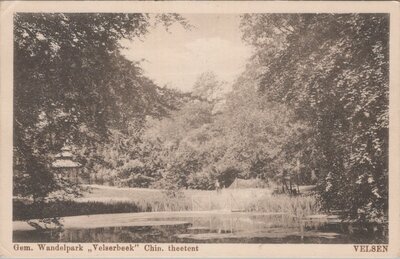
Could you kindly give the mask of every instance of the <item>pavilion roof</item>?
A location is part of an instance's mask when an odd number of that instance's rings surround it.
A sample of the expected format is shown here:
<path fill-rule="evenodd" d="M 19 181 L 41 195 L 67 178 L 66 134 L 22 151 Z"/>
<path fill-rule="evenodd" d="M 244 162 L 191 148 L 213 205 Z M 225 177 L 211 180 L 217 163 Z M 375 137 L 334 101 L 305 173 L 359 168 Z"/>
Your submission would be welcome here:
<path fill-rule="evenodd" d="M 58 158 L 72 158 L 73 156 L 72 152 L 68 151 L 62 151 L 62 152 L 56 155 L 55 157 Z"/>
<path fill-rule="evenodd" d="M 81 167 L 81 164 L 78 162 L 73 161 L 69 159 L 57 159 L 52 163 L 52 167 L 55 168 L 76 168 Z"/>

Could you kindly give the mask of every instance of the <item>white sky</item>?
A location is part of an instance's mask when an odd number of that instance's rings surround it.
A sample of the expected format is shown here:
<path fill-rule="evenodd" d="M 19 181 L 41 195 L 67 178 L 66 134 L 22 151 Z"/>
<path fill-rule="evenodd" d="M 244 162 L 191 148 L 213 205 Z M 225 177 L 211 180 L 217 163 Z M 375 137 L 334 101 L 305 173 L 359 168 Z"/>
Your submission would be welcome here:
<path fill-rule="evenodd" d="M 190 24 L 194 26 L 190 31 L 185 29 L 181 25 L 176 24 L 169 28 L 167 32 L 163 26 L 159 26 L 151 30 L 141 41 L 137 40 L 132 42 L 123 40 L 122 45 L 128 48 L 121 52 L 130 60 L 139 61 L 143 59 L 141 66 L 144 70 L 146 75 L 161 86 L 167 85 L 168 87 L 177 88 L 183 91 L 191 91 L 193 85 L 198 75 L 209 70 L 215 72 L 219 79 L 230 82 L 231 83 L 244 69 L 247 60 L 250 56 L 251 50 L 249 46 L 242 42 L 241 37 L 241 32 L 239 26 L 240 19 L 239 15 L 233 14 L 183 14 Z"/>

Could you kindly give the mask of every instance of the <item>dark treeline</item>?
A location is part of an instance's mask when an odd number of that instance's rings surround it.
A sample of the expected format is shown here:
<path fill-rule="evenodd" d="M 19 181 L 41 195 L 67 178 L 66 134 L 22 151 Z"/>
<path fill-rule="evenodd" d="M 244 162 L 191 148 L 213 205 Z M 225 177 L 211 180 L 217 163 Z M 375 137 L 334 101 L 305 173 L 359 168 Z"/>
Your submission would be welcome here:
<path fill-rule="evenodd" d="M 126 60 L 120 53 L 119 39 L 133 39 L 145 35 L 151 25 L 149 16 L 144 14 L 17 14 L 15 18 L 14 127 L 14 195 L 29 196 L 41 200 L 55 190 L 76 191 L 54 178 L 48 162 L 66 142 L 72 144 L 78 159 L 83 165 L 82 177 L 86 182 L 119 186 L 177 189 L 181 188 L 214 189 L 216 180 L 223 186 L 229 186 L 236 177 L 246 179 L 256 178 L 261 181 L 285 184 L 286 179 L 294 179 L 297 184 L 317 184 L 317 194 L 326 210 L 340 210 L 344 216 L 359 220 L 383 221 L 387 213 L 388 147 L 388 16 L 372 14 L 276 14 L 242 15 L 243 40 L 254 47 L 254 55 L 244 71 L 231 87 L 232 91 L 224 93 L 228 83 L 219 80 L 213 72 L 200 74 L 191 94 L 185 94 L 156 85 L 142 74 L 139 64 Z M 179 22 L 184 27 L 190 26 L 178 15 L 159 15 L 155 19 L 164 26 Z"/>

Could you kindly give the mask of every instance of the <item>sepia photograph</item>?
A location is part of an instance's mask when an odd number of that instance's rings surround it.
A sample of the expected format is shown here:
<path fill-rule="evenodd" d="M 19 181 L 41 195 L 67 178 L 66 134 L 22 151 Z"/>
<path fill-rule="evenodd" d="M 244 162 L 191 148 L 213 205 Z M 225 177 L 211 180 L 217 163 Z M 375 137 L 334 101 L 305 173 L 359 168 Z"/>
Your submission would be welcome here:
<path fill-rule="evenodd" d="M 198 251 L 200 244 L 353 244 L 356 252 L 387 252 L 389 241 L 389 135 L 390 43 L 391 31 L 390 14 L 381 12 L 252 12 L 191 12 L 13 12 L 12 17 L 12 198 L 12 240 L 15 250 L 33 249 L 23 243 L 44 243 L 34 247 L 35 251 L 78 249 L 68 243 L 93 243 L 93 251 L 102 251 L 123 245 L 142 246 L 145 251 Z"/>

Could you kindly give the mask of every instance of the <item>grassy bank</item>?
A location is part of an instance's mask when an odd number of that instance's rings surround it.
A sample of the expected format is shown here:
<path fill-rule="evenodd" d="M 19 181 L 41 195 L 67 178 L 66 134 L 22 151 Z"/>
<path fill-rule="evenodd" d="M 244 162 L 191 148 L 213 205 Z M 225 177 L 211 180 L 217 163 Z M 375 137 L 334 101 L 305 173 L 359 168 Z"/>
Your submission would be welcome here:
<path fill-rule="evenodd" d="M 192 210 L 196 211 L 213 210 L 247 211 L 266 212 L 282 212 L 298 216 L 309 215 L 318 213 L 320 208 L 316 198 L 312 195 L 304 196 L 272 195 L 272 190 L 252 188 L 244 189 L 224 189 L 219 192 L 202 190 L 183 190 L 172 196 L 162 191 L 153 189 L 127 188 L 121 188 L 99 186 L 92 188 L 91 192 L 86 194 L 80 201 L 99 201 L 112 204 L 116 202 L 133 202 L 140 208 L 151 208 L 151 211 L 183 211 Z"/>
<path fill-rule="evenodd" d="M 25 204 L 20 201 L 13 201 L 13 220 L 22 220 L 35 219 L 59 217 L 72 216 L 96 214 L 123 213 L 144 211 L 135 204 L 131 202 L 117 202 L 113 203 L 93 202 L 78 202 L 69 200 L 67 201 L 62 201 L 45 203 L 37 204 L 38 203 L 30 204 Z"/>
<path fill-rule="evenodd" d="M 298 196 L 292 197 L 285 195 L 272 195 L 270 190 L 266 189 L 225 189 L 220 191 L 184 190 L 172 193 L 168 193 L 160 190 L 133 188 L 121 188 L 97 186 L 91 188 L 91 191 L 84 194 L 83 197 L 73 200 L 48 203 L 38 205 L 36 204 L 27 205 L 18 201 L 14 201 L 14 212 L 13 216 L 14 220 L 22 220 L 26 219 L 69 216 L 96 214 L 116 213 L 139 212 L 180 211 L 198 211 L 221 210 L 234 211 L 257 212 L 284 213 L 300 217 L 316 214 L 319 212 L 318 202 L 314 196 Z"/>

